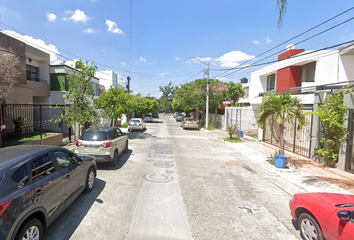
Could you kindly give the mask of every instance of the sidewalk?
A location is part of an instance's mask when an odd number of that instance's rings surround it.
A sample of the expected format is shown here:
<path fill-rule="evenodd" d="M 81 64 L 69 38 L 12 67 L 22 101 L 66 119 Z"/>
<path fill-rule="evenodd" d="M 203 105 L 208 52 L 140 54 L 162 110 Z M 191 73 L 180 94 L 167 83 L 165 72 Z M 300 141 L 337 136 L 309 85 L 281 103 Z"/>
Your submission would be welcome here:
<path fill-rule="evenodd" d="M 308 158 L 295 154 L 291 152 L 285 151 L 285 155 L 289 157 L 287 165 L 288 169 L 278 169 L 274 167 L 281 177 L 288 178 L 286 179 L 292 178 L 291 181 L 300 186 L 307 185 L 302 179 L 298 179 L 294 176 L 294 172 L 300 171 L 321 179 L 322 183 L 321 184 L 319 180 L 317 183 L 316 189 L 321 189 L 321 191 L 326 192 L 330 190 L 330 183 L 333 184 L 344 190 L 346 190 L 354 194 L 354 174 L 325 166 Z M 279 151 L 278 147 L 262 142 L 260 142 L 249 137 L 246 136 L 242 138 L 244 144 L 258 151 L 263 153 L 267 156 L 273 155 L 275 151 Z M 212 135 L 216 138 L 221 141 L 223 138 L 227 138 L 228 136 L 225 130 L 218 129 L 211 131 L 205 131 Z M 324 184 L 324 181 L 328 182 L 329 184 Z M 313 179 L 311 183 L 313 186 Z M 307 188 L 311 190 L 311 187 Z"/>

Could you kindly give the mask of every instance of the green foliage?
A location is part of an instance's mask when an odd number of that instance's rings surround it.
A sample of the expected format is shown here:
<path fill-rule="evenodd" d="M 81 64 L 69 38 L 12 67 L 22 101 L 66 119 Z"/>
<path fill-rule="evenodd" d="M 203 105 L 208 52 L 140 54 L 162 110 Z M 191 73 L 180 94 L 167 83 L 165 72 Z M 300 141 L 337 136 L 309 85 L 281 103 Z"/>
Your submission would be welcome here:
<path fill-rule="evenodd" d="M 207 79 L 206 78 L 202 79 L 197 79 L 191 82 L 187 83 L 183 85 L 177 90 L 174 98 L 172 103 L 172 107 L 175 111 L 180 112 L 191 112 L 197 108 L 201 109 L 205 109 L 206 105 L 206 99 Z M 209 92 L 209 108 L 214 109 L 225 100 L 225 95 L 227 87 L 227 84 L 218 80 L 210 79 Z"/>
<path fill-rule="evenodd" d="M 127 122 L 123 124 L 122 123 L 122 128 L 128 128 L 128 123 Z"/>
<path fill-rule="evenodd" d="M 25 118 L 20 116 L 21 117 L 15 118 L 13 119 L 13 123 L 16 127 L 20 127 L 25 125 L 26 124 L 26 120 Z"/>
<path fill-rule="evenodd" d="M 276 151 L 275 153 L 270 155 L 268 158 L 268 162 L 273 165 L 275 165 L 275 155 L 280 155 L 280 151 Z"/>
<path fill-rule="evenodd" d="M 343 119 L 348 109 L 343 102 L 343 98 L 344 94 L 353 93 L 354 91 L 353 86 L 351 85 L 341 89 L 336 92 L 331 96 L 327 97 L 320 106 L 318 110 L 312 114 L 319 116 L 322 126 L 323 126 L 322 137 L 320 140 L 320 147 L 317 151 L 316 154 L 324 158 L 326 164 L 330 166 L 334 166 L 338 162 L 340 145 L 343 140 L 347 138 L 347 128 L 343 124 Z"/>
<path fill-rule="evenodd" d="M 156 112 L 158 111 L 160 107 L 158 101 L 155 99 L 148 99 L 144 97 L 139 96 L 135 96 L 135 105 L 133 110 L 139 115 L 142 115 L 151 113 Z"/>
<path fill-rule="evenodd" d="M 128 115 L 133 108 L 134 106 L 134 96 L 124 92 L 123 90 L 119 88 L 120 89 L 113 88 L 111 87 L 107 92 L 103 92 L 100 96 L 99 99 L 94 99 L 94 104 L 95 108 L 100 109 L 102 110 L 101 117 L 111 119 L 111 126 L 113 126 L 113 122 L 122 117 L 123 113 L 124 114 Z"/>
<path fill-rule="evenodd" d="M 166 98 L 168 101 L 169 102 L 171 103 L 178 88 L 178 86 L 174 86 L 173 87 L 172 82 L 170 82 L 165 86 L 159 86 L 160 92 L 162 92 L 162 96 Z M 168 108 L 167 110 L 169 110 Z"/>
<path fill-rule="evenodd" d="M 266 119 L 270 116 L 274 114 L 275 118 L 275 123 L 279 125 L 280 133 L 280 154 L 284 155 L 285 140 L 284 139 L 284 124 L 289 123 L 287 124 L 295 123 L 296 119 L 298 128 L 300 130 L 305 123 L 305 117 L 301 110 L 304 109 L 300 99 L 296 97 L 292 97 L 290 93 L 284 93 L 276 94 L 272 93 L 264 96 L 261 104 L 259 108 L 259 114 L 257 118 L 257 123 L 260 128 L 264 129 L 264 123 Z"/>
<path fill-rule="evenodd" d="M 231 124 L 233 125 L 228 125 L 227 127 L 227 131 L 229 135 L 229 138 L 232 139 L 234 134 L 237 134 L 239 130 L 238 129 L 238 124 Z"/>
<path fill-rule="evenodd" d="M 240 138 L 236 137 L 237 138 L 223 138 L 224 141 L 234 143 L 239 143 L 243 142 Z"/>
<path fill-rule="evenodd" d="M 166 97 L 162 96 L 163 97 L 160 97 L 159 101 L 160 109 L 164 111 L 170 110 L 171 108 L 171 102 L 169 101 L 168 100 Z"/>
<path fill-rule="evenodd" d="M 231 81 L 230 81 L 227 86 L 227 99 L 232 101 L 232 104 L 236 104 L 236 101 L 237 103 L 239 99 L 244 97 L 245 93 L 241 84 L 242 83 L 235 83 Z"/>
<path fill-rule="evenodd" d="M 92 105 L 94 93 L 93 85 L 91 82 L 92 77 L 94 76 L 97 69 L 97 65 L 93 62 L 89 65 L 87 60 L 85 65 L 81 60 L 76 63 L 80 66 L 80 70 L 71 70 L 67 71 L 68 91 L 63 97 L 64 100 L 71 103 L 70 105 L 62 106 L 57 106 L 60 104 L 56 104 L 56 107 L 62 110 L 60 116 L 56 116 L 56 119 L 51 119 L 57 122 L 61 122 L 59 121 L 65 120 L 69 127 L 78 122 L 83 127 L 83 131 L 91 125 L 96 125 L 99 121 L 98 114 Z"/>
<path fill-rule="evenodd" d="M 216 126 L 215 128 L 215 125 L 211 124 L 209 124 L 208 128 L 205 130 L 215 130 Z"/>

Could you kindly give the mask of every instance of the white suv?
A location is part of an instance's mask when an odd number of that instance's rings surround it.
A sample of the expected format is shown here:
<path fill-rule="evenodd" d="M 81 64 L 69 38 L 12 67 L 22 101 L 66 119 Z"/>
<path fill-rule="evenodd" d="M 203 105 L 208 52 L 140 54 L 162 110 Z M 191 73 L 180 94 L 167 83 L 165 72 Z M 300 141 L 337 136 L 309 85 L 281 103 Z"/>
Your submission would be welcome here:
<path fill-rule="evenodd" d="M 111 166 L 116 166 L 118 161 L 118 157 L 124 152 L 128 152 L 128 138 L 126 134 L 121 131 L 118 127 L 93 127 L 88 129 L 84 132 L 76 143 L 75 153 L 79 155 L 89 155 L 94 156 L 97 162 L 109 162 Z"/>
<path fill-rule="evenodd" d="M 145 115 L 144 117 L 144 121 L 147 122 L 153 122 L 152 116 L 150 115 Z"/>

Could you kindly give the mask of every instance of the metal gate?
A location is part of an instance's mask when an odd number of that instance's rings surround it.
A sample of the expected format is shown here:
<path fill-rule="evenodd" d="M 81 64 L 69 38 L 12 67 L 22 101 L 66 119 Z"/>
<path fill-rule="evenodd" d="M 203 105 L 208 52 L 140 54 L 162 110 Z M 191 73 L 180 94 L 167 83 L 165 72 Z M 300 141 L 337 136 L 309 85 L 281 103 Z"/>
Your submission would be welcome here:
<path fill-rule="evenodd" d="M 293 123 L 285 125 L 284 133 L 285 145 L 285 150 L 290 151 L 303 156 L 310 158 L 311 141 L 312 121 L 313 117 L 312 114 L 305 114 L 313 110 L 311 109 L 302 110 L 305 115 L 306 122 L 302 129 L 298 130 L 298 122 L 296 121 Z M 263 134 L 263 141 L 272 145 L 280 147 L 280 143 L 279 128 L 277 124 L 274 124 L 274 116 L 272 115 L 266 120 L 265 124 L 265 128 Z"/>

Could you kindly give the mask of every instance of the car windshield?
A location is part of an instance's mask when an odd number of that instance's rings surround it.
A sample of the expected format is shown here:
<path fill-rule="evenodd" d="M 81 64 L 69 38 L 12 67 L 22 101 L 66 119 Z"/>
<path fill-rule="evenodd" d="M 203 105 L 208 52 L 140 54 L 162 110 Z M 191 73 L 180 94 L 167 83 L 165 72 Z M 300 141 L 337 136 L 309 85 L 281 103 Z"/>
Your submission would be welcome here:
<path fill-rule="evenodd" d="M 181 113 L 178 113 L 177 116 L 185 116 Z"/>
<path fill-rule="evenodd" d="M 82 136 L 80 138 L 81 140 L 90 141 L 100 141 L 107 140 L 108 138 L 108 134 L 105 132 L 91 131 L 87 131 L 89 132 L 84 132 Z"/>

